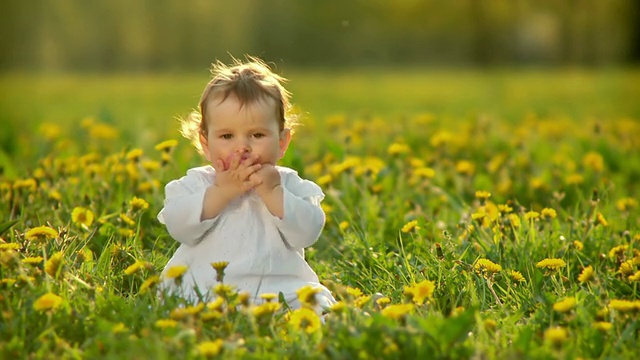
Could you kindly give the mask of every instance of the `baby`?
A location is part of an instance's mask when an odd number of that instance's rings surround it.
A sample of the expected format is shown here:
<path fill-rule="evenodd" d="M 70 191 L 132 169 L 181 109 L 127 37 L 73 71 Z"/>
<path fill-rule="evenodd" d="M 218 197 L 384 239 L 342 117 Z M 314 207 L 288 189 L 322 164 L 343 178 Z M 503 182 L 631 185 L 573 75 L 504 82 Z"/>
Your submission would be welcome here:
<path fill-rule="evenodd" d="M 260 293 L 282 293 L 290 308 L 300 307 L 296 292 L 300 287 L 311 286 L 317 289 L 316 298 L 318 312 L 336 302 L 329 290 L 320 284 L 317 276 L 305 260 L 304 249 L 317 241 L 325 222 L 325 215 L 319 204 L 325 196 L 319 186 L 313 182 L 299 177 L 295 170 L 275 165 L 284 155 L 291 139 L 291 130 L 294 122 L 290 115 L 289 92 L 281 85 L 285 79 L 273 73 L 264 62 L 256 58 L 250 58 L 244 63 L 236 59 L 231 67 L 219 62 L 212 67 L 213 78 L 205 87 L 198 110 L 182 121 L 182 134 L 190 139 L 211 165 L 189 169 L 185 176 L 166 185 L 164 207 L 158 215 L 159 221 L 165 225 L 170 235 L 181 244 L 163 271 L 162 289 L 195 302 L 211 299 L 215 295 L 211 289 L 217 284 L 216 273 L 211 264 L 225 261 L 229 263 L 225 271 L 224 282 L 250 293 L 254 302 L 260 302 Z M 180 265 L 189 267 L 179 283 L 165 277 L 169 268 Z"/>

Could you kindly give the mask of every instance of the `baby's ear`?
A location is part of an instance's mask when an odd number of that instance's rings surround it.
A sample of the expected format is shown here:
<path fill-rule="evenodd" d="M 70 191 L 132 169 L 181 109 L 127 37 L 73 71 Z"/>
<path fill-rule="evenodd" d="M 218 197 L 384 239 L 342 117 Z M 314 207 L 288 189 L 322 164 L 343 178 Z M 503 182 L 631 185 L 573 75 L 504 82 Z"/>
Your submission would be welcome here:
<path fill-rule="evenodd" d="M 279 143 L 280 153 L 279 157 L 281 158 L 284 157 L 286 151 L 289 145 L 291 138 L 291 132 L 289 128 L 286 128 L 281 131 Z"/>
<path fill-rule="evenodd" d="M 211 162 L 211 156 L 208 145 L 208 140 L 206 136 L 204 134 L 200 133 L 200 137 L 199 138 L 200 144 L 203 154 L 207 160 L 207 161 Z"/>

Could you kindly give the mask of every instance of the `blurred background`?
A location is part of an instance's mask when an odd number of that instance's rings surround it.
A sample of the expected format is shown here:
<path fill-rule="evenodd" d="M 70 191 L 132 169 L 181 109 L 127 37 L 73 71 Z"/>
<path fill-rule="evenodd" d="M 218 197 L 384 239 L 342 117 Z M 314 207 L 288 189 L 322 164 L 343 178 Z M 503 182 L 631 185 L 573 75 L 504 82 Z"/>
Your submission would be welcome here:
<path fill-rule="evenodd" d="M 202 90 L 209 79 L 209 67 L 216 59 L 228 63 L 235 57 L 243 59 L 245 54 L 258 56 L 268 62 L 276 71 L 290 80 L 286 84 L 305 126 L 298 134 L 324 144 L 326 137 L 342 139 L 331 124 L 346 118 L 346 124 L 364 124 L 376 119 L 400 124 L 399 119 L 425 115 L 436 119 L 422 136 L 449 127 L 453 130 L 478 119 L 491 124 L 505 123 L 517 124 L 528 118 L 571 119 L 578 125 L 585 121 L 610 122 L 640 120 L 640 1 L 636 0 L 351 0 L 347 1 L 287 0 L 1 0 L 0 5 L 0 169 L 8 174 L 33 165 L 53 149 L 60 154 L 81 154 L 95 145 L 86 124 L 97 124 L 108 152 L 128 147 L 150 148 L 167 138 L 180 138 L 177 120 L 197 106 Z M 185 161 L 200 161 L 188 143 L 183 143 Z"/>
<path fill-rule="evenodd" d="M 0 69 L 5 72 L 14 70 L 51 72 L 100 71 L 179 71 L 204 69 L 215 59 L 230 59 L 228 53 L 240 58 L 246 52 L 287 67 L 430 66 L 570 65 L 591 66 L 623 65 L 637 63 L 640 58 L 640 1 L 634 0 L 455 0 L 364 0 L 360 1 L 238 0 L 90 0 L 5 0 L 0 3 L 0 39 L 2 46 Z"/>

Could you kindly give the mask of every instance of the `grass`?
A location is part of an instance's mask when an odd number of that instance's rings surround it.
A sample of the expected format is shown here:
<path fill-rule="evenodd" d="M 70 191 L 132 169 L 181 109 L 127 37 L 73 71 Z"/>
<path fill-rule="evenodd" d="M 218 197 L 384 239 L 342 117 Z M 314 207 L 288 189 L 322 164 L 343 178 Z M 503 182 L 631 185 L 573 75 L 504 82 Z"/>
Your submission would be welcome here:
<path fill-rule="evenodd" d="M 162 206 L 164 184 L 204 160 L 177 134 L 175 118 L 194 108 L 206 79 L 200 75 L 6 75 L 0 78 L 0 115 L 3 119 L 0 189 L 0 304 L 0 353 L 4 357 L 157 358 L 226 356 L 248 358 L 512 358 L 634 358 L 639 331 L 640 221 L 638 183 L 640 176 L 639 74 L 636 70 L 566 71 L 521 70 L 461 71 L 358 70 L 353 72 L 291 71 L 289 87 L 305 119 L 282 163 L 319 183 L 327 194 L 324 206 L 328 221 L 320 240 L 306 252 L 308 261 L 340 301 L 320 327 L 315 317 L 300 311 L 290 313 L 273 306 L 241 305 L 242 295 L 225 292 L 224 301 L 200 307 L 172 298 L 160 302 L 153 289 L 156 278 L 177 246 L 154 217 Z M 153 146 L 167 139 L 179 140 L 171 150 L 156 150 Z"/>

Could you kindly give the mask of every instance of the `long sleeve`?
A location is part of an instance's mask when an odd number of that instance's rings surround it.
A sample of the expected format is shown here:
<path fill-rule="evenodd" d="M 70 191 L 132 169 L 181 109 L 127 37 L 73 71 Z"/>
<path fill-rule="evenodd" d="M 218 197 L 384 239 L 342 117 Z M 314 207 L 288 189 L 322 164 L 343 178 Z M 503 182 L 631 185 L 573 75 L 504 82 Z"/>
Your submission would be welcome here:
<path fill-rule="evenodd" d="M 325 214 L 319 204 L 325 196 L 318 185 L 308 180 L 301 179 L 295 171 L 289 169 L 289 171 L 281 173 L 283 177 L 284 215 L 282 219 L 275 217 L 273 218 L 287 246 L 291 248 L 297 248 L 301 249 L 313 245 L 317 240 L 325 224 Z"/>
<path fill-rule="evenodd" d="M 189 170 L 185 176 L 178 180 L 172 181 L 165 186 L 165 198 L 164 207 L 158 215 L 158 220 L 165 225 L 170 235 L 176 240 L 183 244 L 190 246 L 195 246 L 201 241 L 208 231 L 214 227 L 219 217 L 202 221 L 200 220 L 203 208 L 204 195 L 208 186 L 213 182 L 214 174 L 214 170 L 203 167 Z"/>

